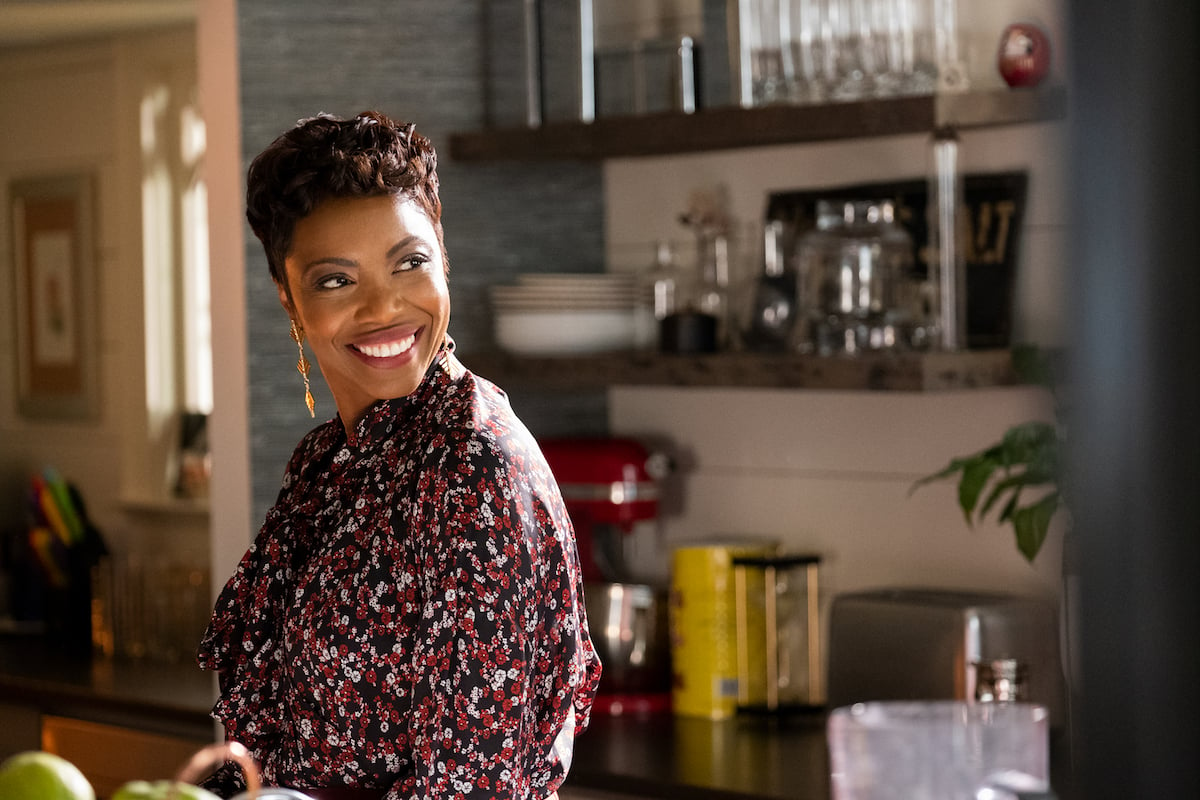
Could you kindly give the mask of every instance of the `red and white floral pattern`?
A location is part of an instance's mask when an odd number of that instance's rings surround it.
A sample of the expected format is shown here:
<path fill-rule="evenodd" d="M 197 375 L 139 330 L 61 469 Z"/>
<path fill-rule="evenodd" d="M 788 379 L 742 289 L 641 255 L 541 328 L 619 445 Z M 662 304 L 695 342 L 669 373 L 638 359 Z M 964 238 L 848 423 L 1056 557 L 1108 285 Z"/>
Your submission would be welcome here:
<path fill-rule="evenodd" d="M 587 630 L 574 534 L 555 482 L 533 438 L 512 412 L 504 392 L 464 369 L 447 349 L 412 396 L 374 404 L 349 438 L 338 418 L 318 427 L 302 440 L 290 461 L 277 502 L 219 599 L 200 649 L 199 664 L 220 674 L 221 693 L 213 712 L 230 738 L 244 743 L 261 763 L 266 784 L 296 787 L 353 786 L 386 789 L 386 798 L 543 798 L 556 791 L 568 771 L 574 734 L 585 727 L 601 669 Z M 237 770 L 222 770 L 207 786 L 226 795 L 241 788 Z"/>

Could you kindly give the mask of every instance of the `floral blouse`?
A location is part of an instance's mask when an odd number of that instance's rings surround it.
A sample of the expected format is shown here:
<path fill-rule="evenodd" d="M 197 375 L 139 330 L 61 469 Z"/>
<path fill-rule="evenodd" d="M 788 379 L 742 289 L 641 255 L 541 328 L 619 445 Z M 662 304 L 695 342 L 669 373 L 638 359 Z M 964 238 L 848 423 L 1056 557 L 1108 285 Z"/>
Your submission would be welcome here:
<path fill-rule="evenodd" d="M 601 667 L 588 634 L 574 533 L 553 478 L 533 438 L 512 412 L 504 392 L 461 367 L 449 345 L 412 395 L 372 405 L 350 436 L 337 418 L 310 431 L 292 455 L 276 505 L 218 599 L 198 657 L 202 667 L 219 672 L 220 695 L 212 714 L 224 724 L 227 737 L 246 745 L 262 766 L 264 784 L 294 787 L 355 786 L 386 790 L 386 798 L 544 798 L 556 791 L 569 770 L 574 735 L 586 726 Z M 227 796 L 241 789 L 241 773 L 229 765 L 211 778 L 207 788 Z"/>

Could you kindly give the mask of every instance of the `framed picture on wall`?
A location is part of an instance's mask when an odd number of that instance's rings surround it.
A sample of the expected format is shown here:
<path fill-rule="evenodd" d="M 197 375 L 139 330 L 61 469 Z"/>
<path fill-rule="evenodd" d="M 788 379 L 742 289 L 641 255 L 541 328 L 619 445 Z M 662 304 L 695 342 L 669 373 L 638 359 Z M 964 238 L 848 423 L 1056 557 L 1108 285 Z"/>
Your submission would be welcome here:
<path fill-rule="evenodd" d="M 87 420 L 99 417 L 97 330 L 93 181 L 88 174 L 17 180 L 10 185 L 16 322 L 17 407 L 20 414 L 34 419 Z"/>

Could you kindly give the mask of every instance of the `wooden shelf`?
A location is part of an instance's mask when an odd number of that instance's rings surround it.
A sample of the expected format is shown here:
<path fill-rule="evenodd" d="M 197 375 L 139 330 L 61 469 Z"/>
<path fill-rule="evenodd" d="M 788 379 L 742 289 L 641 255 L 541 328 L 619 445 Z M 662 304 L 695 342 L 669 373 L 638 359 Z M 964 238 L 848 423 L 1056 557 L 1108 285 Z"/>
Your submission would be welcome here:
<path fill-rule="evenodd" d="M 536 128 L 507 128 L 450 134 L 449 157 L 461 161 L 544 160 L 594 160 L 617 157 L 650 156 L 760 146 L 842 140 L 868 137 L 931 132 L 943 128 L 970 129 L 1060 119 L 1066 116 L 1066 92 L 1061 86 L 1037 89 L 999 90 L 905 97 L 816 105 L 779 105 L 751 108 L 726 107 L 701 110 L 691 114 L 675 112 L 598 119 L 593 122 L 556 122 Z"/>
<path fill-rule="evenodd" d="M 870 354 L 854 358 L 825 358 L 788 353 L 728 353 L 697 355 L 676 355 L 640 352 L 579 356 L 526 356 L 495 352 L 462 355 L 462 362 L 473 372 L 504 387 L 567 390 L 601 389 L 610 386 L 685 386 L 818 389 L 852 391 L 898 391 L 925 392 L 984 388 L 1017 384 L 1010 350 L 999 349 L 956 352 Z"/>
<path fill-rule="evenodd" d="M 964 130 L 1061 119 L 1067 115 L 1066 91 L 1060 86 L 1031 90 L 995 90 L 814 105 L 780 105 L 752 108 L 712 108 L 689 114 L 674 112 L 599 119 L 593 122 L 558 122 L 535 128 L 508 128 L 450 134 L 449 157 L 461 161 L 601 160 L 606 158 L 648 156 L 934 132 L 946 128 Z M 796 354 L 732 353 L 688 356 L 638 352 L 572 357 L 526 356 L 491 351 L 465 355 L 462 360 L 472 371 L 503 386 L 566 390 L 589 390 L 615 386 L 689 386 L 927 392 L 1011 385 L 1017 383 L 1009 350 L 982 350 L 953 353 L 892 353 L 850 358 L 823 358 Z"/>
<path fill-rule="evenodd" d="M 210 513 L 210 502 L 208 497 L 192 498 L 169 496 L 156 497 L 147 495 L 135 496 L 131 495 L 122 497 L 120 501 L 121 506 L 127 511 L 136 513 L 174 515 L 206 515 Z"/>

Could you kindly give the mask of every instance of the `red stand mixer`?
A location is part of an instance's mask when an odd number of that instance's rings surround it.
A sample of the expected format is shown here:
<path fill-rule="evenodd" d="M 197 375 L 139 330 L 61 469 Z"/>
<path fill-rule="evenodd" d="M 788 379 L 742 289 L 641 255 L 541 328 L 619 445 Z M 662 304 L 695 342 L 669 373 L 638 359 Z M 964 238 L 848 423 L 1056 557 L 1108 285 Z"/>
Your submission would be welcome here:
<path fill-rule="evenodd" d="M 630 581 L 623 554 L 622 537 L 631 532 L 636 523 L 658 519 L 660 481 L 669 471 L 667 456 L 649 451 L 638 441 L 625 438 L 547 438 L 538 441 L 556 479 L 574 527 L 585 586 L 585 603 L 592 640 L 605 666 L 594 707 L 598 713 L 621 714 L 666 711 L 670 709 L 670 673 L 666 589 Z"/>

